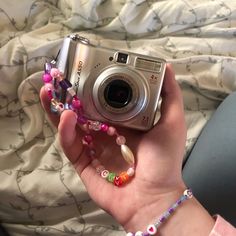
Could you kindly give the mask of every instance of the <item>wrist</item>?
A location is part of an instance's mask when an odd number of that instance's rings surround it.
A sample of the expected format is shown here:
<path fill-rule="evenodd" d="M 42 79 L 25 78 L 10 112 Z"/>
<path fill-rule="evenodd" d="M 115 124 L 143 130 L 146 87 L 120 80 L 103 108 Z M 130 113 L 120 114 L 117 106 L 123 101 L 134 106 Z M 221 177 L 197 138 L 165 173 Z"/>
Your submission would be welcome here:
<path fill-rule="evenodd" d="M 124 226 L 125 231 L 134 233 L 139 231 L 143 232 L 147 232 L 147 226 L 153 225 L 151 227 L 157 228 L 157 233 L 158 233 L 164 236 L 167 235 L 179 235 L 183 236 L 192 235 L 192 236 L 199 235 L 208 235 L 213 227 L 214 221 L 208 213 L 194 197 L 190 199 L 183 194 L 184 190 L 180 188 L 159 197 L 156 201 L 141 208 L 139 210 Z M 136 235 L 148 235 L 150 234 L 138 234 Z"/>
<path fill-rule="evenodd" d="M 144 232 L 149 224 L 153 224 L 166 210 L 170 208 L 171 205 L 177 201 L 183 193 L 186 188 L 184 187 L 186 186 L 181 186 L 170 190 L 164 189 L 157 193 L 150 193 L 153 195 L 151 199 L 147 202 L 138 208 L 138 209 L 134 215 L 127 221 L 123 225 L 124 228 L 126 232 L 133 232 L 140 231 Z"/>

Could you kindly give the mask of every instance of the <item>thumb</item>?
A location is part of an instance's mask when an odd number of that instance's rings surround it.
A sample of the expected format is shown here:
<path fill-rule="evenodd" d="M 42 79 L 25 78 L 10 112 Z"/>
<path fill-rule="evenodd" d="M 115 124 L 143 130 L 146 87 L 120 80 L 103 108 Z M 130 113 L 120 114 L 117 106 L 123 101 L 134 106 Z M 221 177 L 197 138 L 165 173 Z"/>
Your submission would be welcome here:
<path fill-rule="evenodd" d="M 79 156 L 82 151 L 82 144 L 80 135 L 81 129 L 80 131 L 76 125 L 77 123 L 77 116 L 73 111 L 69 110 L 65 110 L 61 115 L 60 117 L 60 121 L 58 126 L 58 130 L 59 140 L 64 152 L 67 157 L 72 163 L 76 162 Z"/>
<path fill-rule="evenodd" d="M 175 78 L 174 70 L 170 64 L 168 64 L 166 70 L 164 81 L 163 83 L 162 94 L 161 114 L 160 123 L 176 124 L 177 123 L 185 123 L 184 119 L 184 115 L 183 100 L 180 88 Z"/>

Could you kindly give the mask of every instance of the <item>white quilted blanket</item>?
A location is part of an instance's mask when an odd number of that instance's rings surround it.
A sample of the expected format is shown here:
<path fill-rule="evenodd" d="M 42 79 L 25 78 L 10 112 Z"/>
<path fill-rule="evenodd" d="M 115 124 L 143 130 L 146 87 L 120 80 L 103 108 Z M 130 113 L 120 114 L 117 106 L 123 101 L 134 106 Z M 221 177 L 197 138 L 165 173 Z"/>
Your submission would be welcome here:
<path fill-rule="evenodd" d="M 184 99 L 186 119 L 188 127 L 188 139 L 186 145 L 186 153 L 190 150 L 203 127 L 222 100 L 230 93 L 236 89 L 236 0 L 89 0 L 0 0 L 0 7 L 0 189 L 0 220 L 10 234 L 18 236 L 23 235 L 93 235 L 114 236 L 124 235 L 122 228 L 108 215 L 101 210 L 91 201 L 73 168 L 62 153 L 58 144 L 56 130 L 49 122 L 40 105 L 39 96 L 39 90 L 42 85 L 41 78 L 44 62 L 53 58 L 56 54 L 63 37 L 72 32 L 76 32 L 91 39 L 93 42 L 110 47 L 119 48 L 150 55 L 162 57 L 173 63 L 176 73 L 176 77 L 181 87 Z"/>

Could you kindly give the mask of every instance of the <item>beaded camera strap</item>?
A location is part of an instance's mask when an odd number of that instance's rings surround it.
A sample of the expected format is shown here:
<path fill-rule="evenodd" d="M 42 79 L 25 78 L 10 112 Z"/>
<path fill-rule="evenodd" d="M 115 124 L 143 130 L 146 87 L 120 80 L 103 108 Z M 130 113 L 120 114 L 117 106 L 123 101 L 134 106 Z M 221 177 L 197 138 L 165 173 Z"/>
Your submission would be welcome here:
<path fill-rule="evenodd" d="M 185 190 L 182 195 L 174 204 L 170 206 L 170 208 L 163 213 L 156 221 L 155 223 L 148 225 L 145 232 L 140 231 L 134 232 L 136 233 L 129 232 L 125 235 L 128 236 L 147 236 L 156 235 L 157 232 L 161 225 L 163 225 L 166 221 L 176 210 L 179 206 L 187 200 L 192 198 L 193 196 L 192 190 L 188 188 L 188 189 Z"/>
<path fill-rule="evenodd" d="M 45 89 L 51 102 L 51 111 L 59 115 L 65 110 L 71 110 L 76 113 L 77 117 L 77 123 L 82 126 L 86 128 L 86 134 L 82 139 L 82 144 L 88 148 L 88 155 L 91 159 L 91 165 L 95 168 L 97 173 L 103 178 L 112 183 L 116 186 L 121 186 L 128 182 L 135 174 L 135 159 L 133 154 L 130 148 L 126 145 L 126 141 L 125 137 L 121 135 L 117 132 L 116 128 L 107 124 L 97 121 L 90 120 L 85 117 L 83 113 L 83 108 L 80 100 L 73 88 L 71 83 L 64 76 L 55 66 L 56 64 L 54 60 L 50 63 L 45 63 L 44 69 L 44 73 L 42 79 L 45 85 Z M 114 136 L 117 144 L 121 149 L 121 153 L 124 159 L 130 166 L 127 171 L 122 172 L 118 175 L 113 172 L 109 172 L 100 162 L 96 156 L 96 151 L 94 145 L 92 133 L 94 131 L 99 131 L 105 133 L 110 136 Z M 65 94 L 65 102 L 62 101 L 63 94 Z"/>

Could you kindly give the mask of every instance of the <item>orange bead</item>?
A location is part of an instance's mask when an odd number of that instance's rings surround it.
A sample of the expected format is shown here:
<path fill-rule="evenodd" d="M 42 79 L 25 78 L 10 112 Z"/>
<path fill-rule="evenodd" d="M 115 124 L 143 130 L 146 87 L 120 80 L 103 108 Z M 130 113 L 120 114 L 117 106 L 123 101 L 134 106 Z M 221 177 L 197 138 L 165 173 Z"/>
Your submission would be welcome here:
<path fill-rule="evenodd" d="M 119 176 L 122 180 L 123 183 L 126 183 L 130 178 L 130 177 L 126 172 L 122 172 Z"/>

